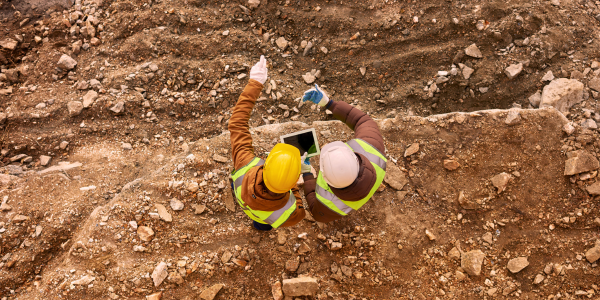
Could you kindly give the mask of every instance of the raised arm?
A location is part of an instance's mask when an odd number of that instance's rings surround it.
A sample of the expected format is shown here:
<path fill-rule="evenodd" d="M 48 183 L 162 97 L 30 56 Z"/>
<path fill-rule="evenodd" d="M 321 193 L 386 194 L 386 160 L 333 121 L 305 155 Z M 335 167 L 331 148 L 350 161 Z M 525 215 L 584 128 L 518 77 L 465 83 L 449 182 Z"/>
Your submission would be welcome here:
<path fill-rule="evenodd" d="M 232 150 L 232 154 L 234 162 L 234 169 L 239 169 L 250 162 L 254 157 L 254 150 L 252 144 L 252 138 L 249 129 L 249 119 L 253 108 L 267 78 L 266 59 L 262 55 L 260 61 L 250 70 L 250 79 L 239 98 L 237 103 L 233 110 L 232 115 L 229 121 L 228 130 L 229 128 Z"/>
<path fill-rule="evenodd" d="M 355 131 L 355 137 L 362 139 L 377 149 L 383 154 L 385 155 L 385 147 L 383 137 L 376 122 L 368 115 L 360 110 L 342 101 L 330 101 L 325 107 L 330 110 L 335 118 L 343 122 L 348 126 Z"/>

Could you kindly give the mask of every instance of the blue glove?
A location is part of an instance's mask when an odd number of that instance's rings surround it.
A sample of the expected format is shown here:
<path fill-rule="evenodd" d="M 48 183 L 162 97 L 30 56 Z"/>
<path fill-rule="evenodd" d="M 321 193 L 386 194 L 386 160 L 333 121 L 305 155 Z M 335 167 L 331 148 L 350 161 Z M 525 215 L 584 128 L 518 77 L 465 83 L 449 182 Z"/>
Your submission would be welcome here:
<path fill-rule="evenodd" d="M 307 152 L 305 152 L 305 153 L 301 158 L 301 174 L 310 173 L 311 173 L 311 167 L 309 159 L 307 156 Z"/>
<path fill-rule="evenodd" d="M 302 97 L 303 102 L 310 101 L 321 106 L 326 106 L 329 101 L 329 99 L 326 93 L 322 90 L 321 90 L 317 84 L 315 84 L 315 88 L 310 89 L 305 92 L 303 98 Z"/>

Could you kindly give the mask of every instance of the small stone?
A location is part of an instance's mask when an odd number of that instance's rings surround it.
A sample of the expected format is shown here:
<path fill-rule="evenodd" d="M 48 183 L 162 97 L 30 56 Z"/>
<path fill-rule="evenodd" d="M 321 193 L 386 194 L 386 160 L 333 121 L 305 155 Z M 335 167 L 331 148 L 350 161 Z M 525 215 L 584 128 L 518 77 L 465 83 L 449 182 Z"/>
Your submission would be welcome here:
<path fill-rule="evenodd" d="M 123 101 L 119 101 L 112 107 L 110 109 L 113 113 L 118 114 L 122 113 L 124 111 L 124 107 L 125 103 Z"/>
<path fill-rule="evenodd" d="M 49 156 L 41 155 L 40 158 L 40 165 L 43 166 L 47 166 L 50 162 L 52 158 Z"/>
<path fill-rule="evenodd" d="M 365 76 L 366 72 L 367 68 L 366 70 L 366 67 L 360 67 L 359 70 L 362 76 Z"/>
<path fill-rule="evenodd" d="M 457 281 L 461 281 L 465 279 L 466 279 L 467 276 L 462 272 L 458 270 L 455 272 L 455 276 L 457 280 Z"/>
<path fill-rule="evenodd" d="M 155 206 L 161 219 L 166 222 L 172 222 L 172 217 L 170 213 L 169 213 L 164 205 L 160 204 L 155 204 Z"/>
<path fill-rule="evenodd" d="M 189 192 L 194 193 L 198 191 L 199 189 L 199 185 L 198 183 L 193 181 L 193 182 L 188 183 L 186 188 Z"/>
<path fill-rule="evenodd" d="M 83 285 L 87 286 L 88 285 L 93 281 L 95 280 L 95 277 L 89 276 L 90 275 L 86 275 L 81 278 L 70 283 L 73 285 Z"/>
<path fill-rule="evenodd" d="M 461 266 L 465 271 L 468 274 L 472 276 L 479 276 L 481 273 L 481 269 L 485 255 L 481 250 L 475 250 L 467 252 L 461 254 Z"/>
<path fill-rule="evenodd" d="M 122 143 L 122 149 L 125 150 L 131 150 L 133 149 L 131 144 L 129 143 Z"/>
<path fill-rule="evenodd" d="M 9 205 L 5 203 L 1 203 L 3 204 L 0 204 L 0 211 L 8 211 L 12 210 L 12 207 Z"/>
<path fill-rule="evenodd" d="M 98 93 L 96 91 L 92 90 L 89 90 L 83 97 L 83 107 L 86 108 L 90 107 L 98 97 Z"/>
<path fill-rule="evenodd" d="M 342 243 L 338 242 L 333 242 L 330 249 L 333 251 L 339 250 L 343 247 Z"/>
<path fill-rule="evenodd" d="M 313 84 L 316 79 L 316 77 L 312 74 L 309 72 L 303 75 L 302 76 L 302 77 L 307 84 Z"/>
<path fill-rule="evenodd" d="M 29 220 L 29 217 L 28 216 L 20 215 L 21 214 L 17 215 L 12 219 L 13 222 L 17 222 L 18 223 L 23 222 Z"/>
<path fill-rule="evenodd" d="M 302 243 L 298 249 L 298 254 L 304 255 L 310 252 L 311 250 L 311 249 L 306 243 Z"/>
<path fill-rule="evenodd" d="M 587 260 L 591 263 L 595 263 L 599 258 L 600 260 L 600 245 L 598 244 L 596 244 L 596 246 L 588 250 L 585 255 Z"/>
<path fill-rule="evenodd" d="M 174 198 L 170 200 L 170 205 L 172 209 L 172 210 L 176 211 L 180 211 L 184 209 L 184 203 L 179 200 L 175 198 Z"/>
<path fill-rule="evenodd" d="M 448 170 L 455 170 L 460 167 L 460 165 L 456 160 L 452 159 L 445 159 L 443 163 L 444 168 Z"/>
<path fill-rule="evenodd" d="M 510 179 L 510 175 L 507 173 L 503 172 L 491 178 L 492 183 L 497 189 L 498 193 L 500 193 L 504 191 Z"/>
<path fill-rule="evenodd" d="M 69 101 L 67 105 L 68 111 L 70 116 L 73 117 L 77 116 L 82 113 L 83 108 L 84 108 L 82 103 L 79 101 Z"/>
<path fill-rule="evenodd" d="M 160 300 L 162 296 L 163 291 L 159 291 L 161 292 L 154 293 L 150 295 L 148 295 L 146 296 L 146 300 Z"/>
<path fill-rule="evenodd" d="M 508 262 L 507 267 L 511 273 L 517 273 L 519 272 L 529 265 L 529 263 L 527 257 L 518 257 L 512 259 Z"/>
<path fill-rule="evenodd" d="M 585 119 L 581 121 L 581 127 L 584 129 L 597 129 L 598 127 L 597 123 L 592 119 Z"/>
<path fill-rule="evenodd" d="M 326 47 L 322 47 L 320 48 L 321 52 L 324 52 L 322 53 L 326 54 L 328 53 L 328 49 Z"/>
<path fill-rule="evenodd" d="M 56 66 L 63 70 L 72 70 L 77 65 L 77 61 L 65 54 L 63 54 L 60 58 Z"/>
<path fill-rule="evenodd" d="M 460 191 L 457 200 L 460 206 L 465 209 L 469 210 L 473 210 L 478 208 L 478 204 L 474 201 L 471 200 L 467 198 L 463 191 Z"/>
<path fill-rule="evenodd" d="M 224 264 L 229 262 L 232 257 L 233 256 L 231 252 L 227 250 L 225 250 L 221 257 L 221 262 Z"/>
<path fill-rule="evenodd" d="M 476 44 L 473 44 L 471 45 L 465 49 L 465 54 L 471 57 L 477 58 L 481 58 L 483 57 L 481 52 L 477 46 Z"/>
<path fill-rule="evenodd" d="M 594 78 L 590 80 L 588 84 L 589 88 L 590 88 L 598 92 L 600 92 L 600 78 L 598 77 L 594 77 Z"/>
<path fill-rule="evenodd" d="M 548 71 L 542 78 L 542 82 L 545 82 L 554 80 L 555 77 L 554 76 L 552 71 Z"/>
<path fill-rule="evenodd" d="M 191 206 L 195 209 L 195 214 L 198 215 L 202 214 L 206 209 L 206 205 L 200 204 L 199 204 Z"/>
<path fill-rule="evenodd" d="M 474 72 L 475 71 L 474 69 L 467 66 L 464 66 L 462 70 L 462 72 L 464 79 L 469 79 Z"/>
<path fill-rule="evenodd" d="M 144 226 L 139 226 L 137 230 L 137 233 L 141 240 L 146 242 L 150 242 L 153 238 L 154 236 L 154 232 L 150 227 Z"/>
<path fill-rule="evenodd" d="M 279 37 L 276 41 L 277 46 L 282 50 L 284 50 L 286 49 L 288 45 L 288 41 L 283 37 Z"/>
<path fill-rule="evenodd" d="M 216 284 L 206 289 L 200 294 L 200 298 L 203 300 L 213 300 L 216 296 L 218 293 L 224 286 L 223 284 Z"/>
<path fill-rule="evenodd" d="M 407 157 L 412 155 L 418 152 L 419 150 L 419 143 L 414 143 L 411 145 L 405 150 L 404 157 Z"/>
<path fill-rule="evenodd" d="M 570 122 L 566 124 L 562 127 L 562 130 L 568 135 L 574 134 L 575 128 L 572 123 L 573 122 Z"/>
<path fill-rule="evenodd" d="M 591 195 L 595 196 L 600 195 L 600 181 L 599 181 L 586 187 L 587 192 Z"/>
<path fill-rule="evenodd" d="M 224 36 L 228 36 L 230 32 L 229 30 L 226 30 L 222 32 L 223 37 Z"/>
<path fill-rule="evenodd" d="M 248 0 L 248 7 L 251 9 L 256 9 L 260 4 L 260 0 Z"/>
<path fill-rule="evenodd" d="M 299 266 L 299 261 L 296 259 L 291 259 L 287 261 L 286 261 L 285 265 L 285 269 L 290 272 L 296 272 Z"/>
<path fill-rule="evenodd" d="M 461 254 L 457 247 L 453 247 L 448 253 L 449 258 L 457 260 L 461 258 Z"/>
<path fill-rule="evenodd" d="M 436 240 L 436 236 L 431 232 L 429 230 L 425 230 L 425 233 L 429 240 L 432 241 Z"/>
<path fill-rule="evenodd" d="M 0 40 L 0 47 L 10 50 L 15 50 L 18 44 L 19 43 L 15 40 L 10 38 L 4 38 L 6 39 Z"/>
<path fill-rule="evenodd" d="M 595 156 L 583 150 L 578 150 L 567 153 L 568 158 L 565 162 L 565 168 L 564 175 L 567 176 L 578 174 L 585 172 L 596 170 L 600 167 L 600 163 Z"/>
<path fill-rule="evenodd" d="M 227 158 L 217 154 L 214 154 L 213 156 L 213 160 L 217 162 L 224 163 L 225 163 L 229 160 Z"/>
<path fill-rule="evenodd" d="M 392 162 L 388 162 L 385 176 L 384 180 L 388 185 L 396 190 L 400 191 L 410 181 L 406 177 L 405 173 L 400 169 Z"/>
<path fill-rule="evenodd" d="M 482 236 L 482 240 L 487 243 L 491 245 L 493 242 L 493 236 L 491 232 L 487 232 Z"/>
<path fill-rule="evenodd" d="M 311 296 L 315 294 L 319 289 L 318 282 L 316 278 L 308 277 L 299 277 L 301 278 L 285 279 L 284 278 L 282 288 L 284 295 L 293 297 L 300 296 Z"/>
<path fill-rule="evenodd" d="M 529 101 L 532 106 L 536 108 L 539 107 L 542 98 L 541 97 L 541 92 L 538 90 L 536 93 L 529 97 Z"/>
<path fill-rule="evenodd" d="M 274 283 L 271 288 L 272 288 L 272 295 L 274 300 L 283 300 L 284 298 L 283 292 L 282 289 L 282 285 L 280 281 L 278 281 Z"/>
<path fill-rule="evenodd" d="M 533 282 L 536 285 L 541 283 L 546 278 L 541 274 L 537 274 Z"/>
<path fill-rule="evenodd" d="M 519 64 L 513 64 L 508 67 L 505 69 L 505 73 L 509 79 L 510 80 L 511 80 L 517 77 L 523 70 L 523 64 L 521 63 L 517 63 Z"/>
<path fill-rule="evenodd" d="M 153 280 L 154 286 L 157 287 L 167 278 L 168 274 L 167 270 L 168 268 L 166 263 L 164 262 L 160 262 L 155 268 L 151 276 Z"/>

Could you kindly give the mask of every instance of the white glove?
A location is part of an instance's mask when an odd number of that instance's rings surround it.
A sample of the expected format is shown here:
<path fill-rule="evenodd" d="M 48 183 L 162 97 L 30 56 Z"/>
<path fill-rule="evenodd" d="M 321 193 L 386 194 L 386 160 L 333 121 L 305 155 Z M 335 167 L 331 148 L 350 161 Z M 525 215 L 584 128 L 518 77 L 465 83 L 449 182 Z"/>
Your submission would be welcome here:
<path fill-rule="evenodd" d="M 312 172 L 311 171 L 311 167 L 309 159 L 307 157 L 307 152 L 305 152 L 303 156 L 301 158 L 301 174 L 308 173 Z"/>
<path fill-rule="evenodd" d="M 265 57 L 261 54 L 260 60 L 257 64 L 252 67 L 250 71 L 250 79 L 253 79 L 259 82 L 264 85 L 267 79 L 268 75 L 267 63 Z"/>

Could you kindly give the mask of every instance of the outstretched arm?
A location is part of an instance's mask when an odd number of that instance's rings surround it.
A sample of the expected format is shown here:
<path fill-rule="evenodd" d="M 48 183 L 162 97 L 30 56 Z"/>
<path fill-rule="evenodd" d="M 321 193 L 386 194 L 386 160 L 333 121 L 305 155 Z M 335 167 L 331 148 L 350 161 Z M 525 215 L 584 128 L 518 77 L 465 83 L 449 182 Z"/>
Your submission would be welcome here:
<path fill-rule="evenodd" d="M 330 101 L 325 107 L 330 110 L 335 118 L 343 122 L 348 126 L 355 131 L 355 137 L 362 139 L 377 149 L 383 154 L 385 155 L 385 147 L 383 137 L 376 122 L 368 115 L 360 110 L 342 101 Z"/>
<path fill-rule="evenodd" d="M 249 119 L 253 108 L 267 78 L 266 59 L 261 55 L 260 61 L 250 70 L 250 80 L 242 92 L 230 118 L 228 128 L 230 132 L 230 136 L 232 149 L 232 154 L 234 162 L 234 168 L 237 170 L 249 163 L 254 157 L 254 150 L 252 144 L 252 138 L 249 129 Z"/>

